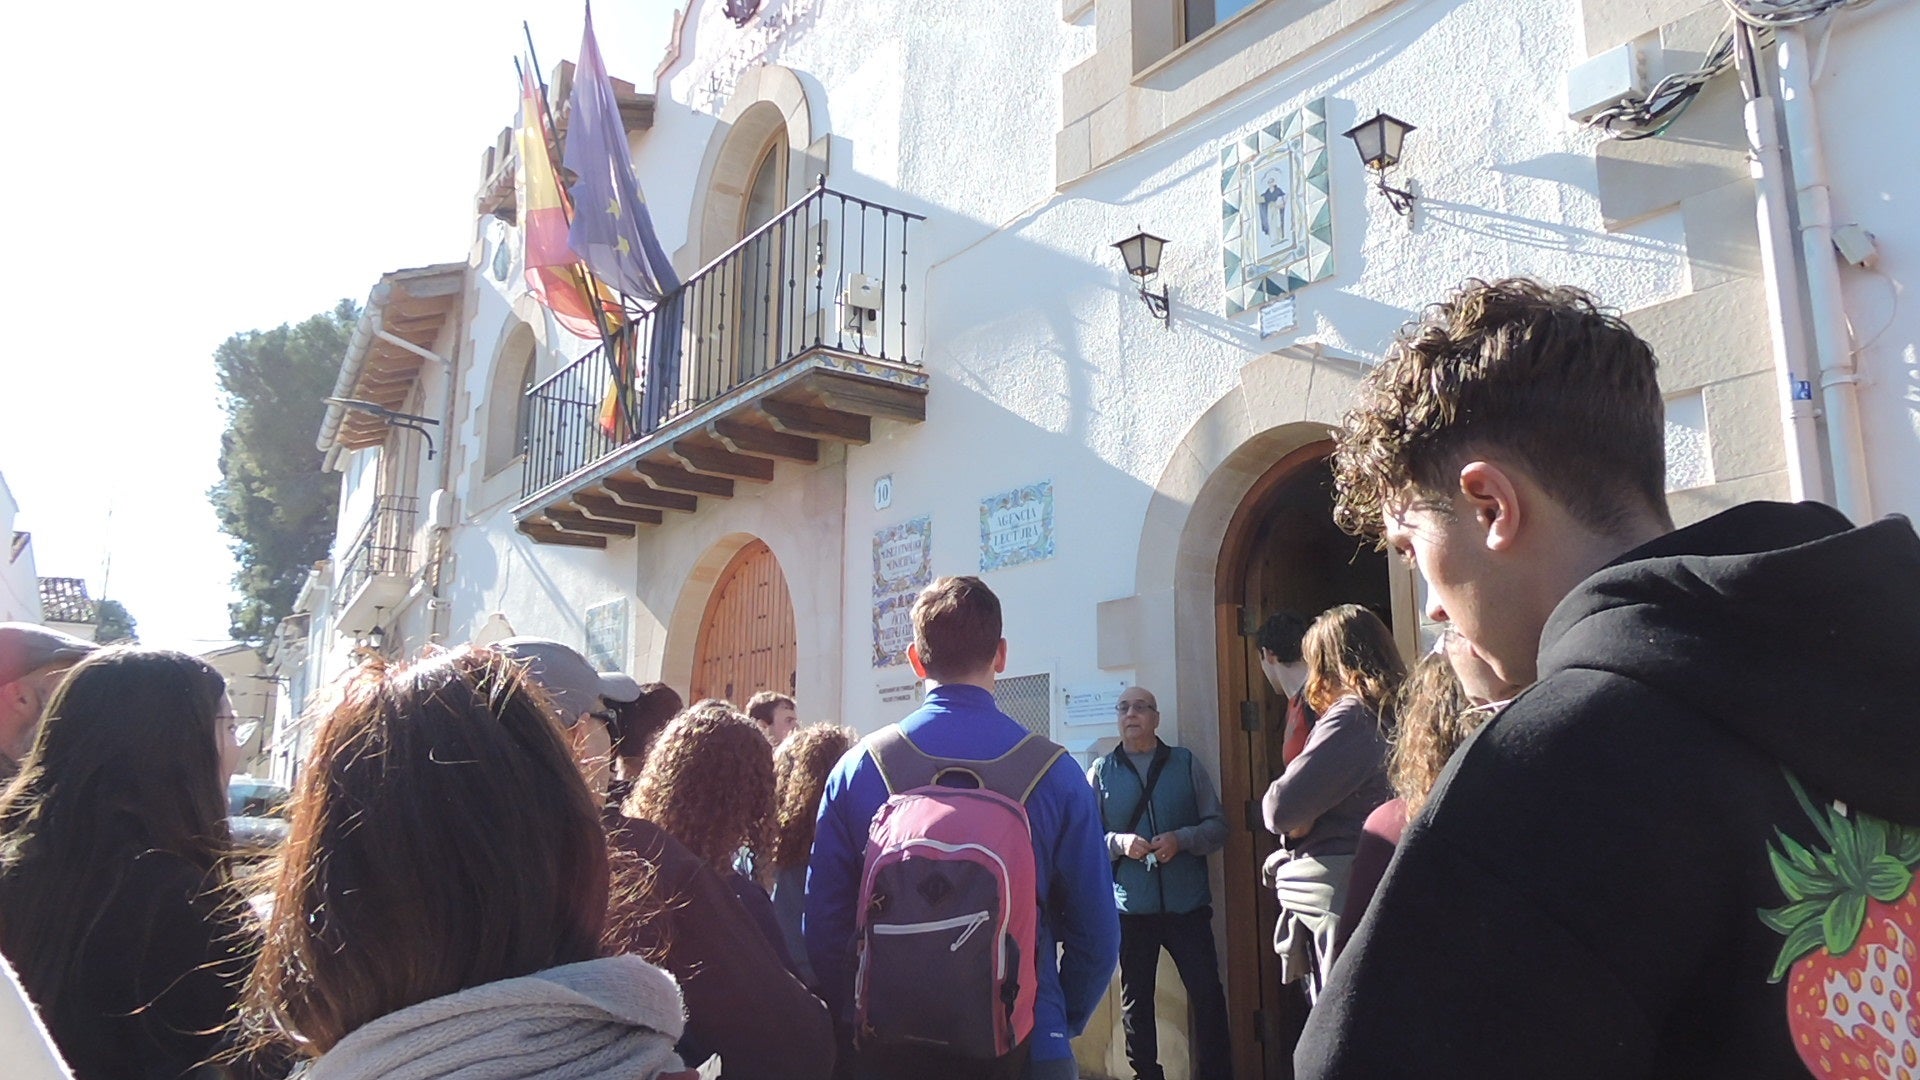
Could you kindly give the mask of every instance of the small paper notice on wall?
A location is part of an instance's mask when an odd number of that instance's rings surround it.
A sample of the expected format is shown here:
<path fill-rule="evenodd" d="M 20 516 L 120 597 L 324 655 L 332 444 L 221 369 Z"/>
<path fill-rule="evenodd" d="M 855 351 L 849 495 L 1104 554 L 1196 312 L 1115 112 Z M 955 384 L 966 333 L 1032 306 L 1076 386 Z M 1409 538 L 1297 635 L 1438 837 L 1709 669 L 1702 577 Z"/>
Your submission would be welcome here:
<path fill-rule="evenodd" d="M 1070 727 L 1087 727 L 1096 726 L 1111 728 L 1116 722 L 1116 707 L 1122 694 L 1130 685 L 1123 681 L 1098 681 L 1068 685 L 1063 688 L 1066 703 L 1064 725 Z"/>
<path fill-rule="evenodd" d="M 924 696 L 924 683 L 916 679 L 907 679 L 883 680 L 876 684 L 876 691 L 880 701 L 884 705 L 897 708 L 903 712 L 916 708 Z"/>
<path fill-rule="evenodd" d="M 1296 314 L 1294 298 L 1287 294 L 1260 307 L 1258 314 L 1259 335 L 1262 339 L 1296 328 Z"/>

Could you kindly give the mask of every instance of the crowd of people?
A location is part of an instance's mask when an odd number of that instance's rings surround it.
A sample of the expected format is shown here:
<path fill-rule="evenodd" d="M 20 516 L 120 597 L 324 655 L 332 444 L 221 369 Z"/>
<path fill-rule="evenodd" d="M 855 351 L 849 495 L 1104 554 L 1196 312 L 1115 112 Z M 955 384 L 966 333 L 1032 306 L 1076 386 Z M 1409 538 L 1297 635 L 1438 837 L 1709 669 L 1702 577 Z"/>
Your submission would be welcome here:
<path fill-rule="evenodd" d="M 1139 1080 L 1163 1077 L 1154 1000 L 1163 949 L 1186 987 L 1194 1076 L 1234 1075 L 1208 868 L 1230 828 L 1206 764 L 1161 737 L 1160 702 L 1148 686 L 1118 696 L 1115 745 L 1085 768 L 995 707 L 1007 655 L 999 598 L 977 577 L 943 577 L 916 598 L 908 660 L 928 689 L 917 710 L 868 737 L 830 723 L 803 724 L 792 696 L 762 692 L 740 707 L 597 670 L 563 643 L 530 637 L 363 665 L 326 703 L 290 804 L 291 836 L 255 873 L 235 869 L 224 790 L 238 752 L 223 678 L 201 659 L 138 647 L 100 648 L 42 627 L 0 624 L 0 1036 L 10 1076 L 279 1078 L 902 1077 L 1071 1078 L 1073 1049 L 1118 970 L 1126 1057 Z M 1902 518 L 1856 527 L 1821 505 L 1749 504 L 1676 530 L 1665 506 L 1661 401 L 1648 346 L 1583 293 L 1518 279 L 1469 285 L 1410 326 L 1365 381 L 1334 452 L 1338 520 L 1417 564 L 1439 640 L 1409 666 L 1380 615 L 1358 605 L 1268 614 L 1256 637 L 1261 670 L 1285 704 L 1281 767 L 1257 802 L 1274 850 L 1259 871 L 1278 902 L 1270 948 L 1309 1014 L 1294 1057 L 1299 1077 L 1920 1076 L 1920 741 L 1904 677 L 1920 653 L 1920 539 Z"/>

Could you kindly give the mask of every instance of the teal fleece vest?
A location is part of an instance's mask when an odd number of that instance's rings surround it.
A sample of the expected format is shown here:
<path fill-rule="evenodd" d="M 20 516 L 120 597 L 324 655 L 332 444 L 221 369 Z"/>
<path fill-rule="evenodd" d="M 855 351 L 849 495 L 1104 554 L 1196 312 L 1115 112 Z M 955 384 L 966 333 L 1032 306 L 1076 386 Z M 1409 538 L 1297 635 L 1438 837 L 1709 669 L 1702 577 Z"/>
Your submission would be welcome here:
<path fill-rule="evenodd" d="M 1193 761 L 1191 752 L 1181 747 L 1169 747 L 1171 755 L 1154 788 L 1151 811 L 1130 830 L 1143 790 L 1144 768 L 1139 775 L 1114 756 L 1126 752 L 1121 747 L 1100 758 L 1096 777 L 1105 829 L 1109 833 L 1131 831 L 1149 839 L 1155 834 L 1200 823 L 1192 777 Z M 1149 869 L 1141 859 L 1121 858 L 1115 868 L 1114 892 L 1117 909 L 1124 914 L 1188 913 L 1210 903 L 1206 858 L 1183 851 L 1168 863 Z"/>

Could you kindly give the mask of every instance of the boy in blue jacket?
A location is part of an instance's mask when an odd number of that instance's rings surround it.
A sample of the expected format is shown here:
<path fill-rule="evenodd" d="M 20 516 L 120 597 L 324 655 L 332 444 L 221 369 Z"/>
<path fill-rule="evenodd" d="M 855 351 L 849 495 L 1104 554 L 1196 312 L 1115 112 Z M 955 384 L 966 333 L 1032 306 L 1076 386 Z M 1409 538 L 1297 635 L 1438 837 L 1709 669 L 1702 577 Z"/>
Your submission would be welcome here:
<path fill-rule="evenodd" d="M 1069 1040 L 1083 1029 L 1105 991 L 1118 959 L 1119 927 L 1112 897 L 1112 880 L 1098 801 L 1071 759 L 1063 756 L 1048 769 L 1026 803 L 1032 834 L 1039 908 L 1035 1022 L 1025 1075 L 1033 1080 L 1069 1080 L 1078 1075 Z M 939 578 L 919 595 L 912 610 L 915 637 L 908 660 L 928 685 L 926 703 L 898 725 L 916 747 L 935 757 L 975 760 L 997 759 L 1026 737 L 1028 731 L 994 706 L 993 685 L 1007 658 L 999 600 L 981 580 L 972 576 Z M 869 826 L 888 796 L 887 787 L 863 740 L 840 761 L 827 781 L 810 861 L 803 932 L 811 961 L 836 1020 L 850 1032 L 854 992 L 856 912 Z"/>

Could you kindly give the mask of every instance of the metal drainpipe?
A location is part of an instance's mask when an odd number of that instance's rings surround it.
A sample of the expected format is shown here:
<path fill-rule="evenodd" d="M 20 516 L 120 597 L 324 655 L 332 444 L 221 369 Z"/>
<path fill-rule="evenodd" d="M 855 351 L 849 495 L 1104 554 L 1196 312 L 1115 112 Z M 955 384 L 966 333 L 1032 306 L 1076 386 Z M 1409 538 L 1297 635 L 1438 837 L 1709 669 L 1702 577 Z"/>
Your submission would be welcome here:
<path fill-rule="evenodd" d="M 1766 93 L 1767 81 L 1759 70 L 1750 27 L 1740 23 L 1736 28 L 1736 64 L 1746 99 L 1745 119 L 1756 198 L 1756 213 L 1762 276 L 1765 283 L 1790 499 L 1831 501 L 1825 478 L 1812 395 L 1812 362 L 1809 355 L 1805 308 L 1799 284 L 1785 165 L 1776 98 Z"/>
<path fill-rule="evenodd" d="M 419 356 L 437 365 L 444 375 L 441 416 L 442 443 L 437 491 L 450 493 L 451 467 L 454 440 L 454 416 L 457 368 L 446 358 L 382 329 L 373 335 L 387 343 Z M 443 525 L 434 530 L 432 558 L 434 563 L 430 577 L 433 583 L 428 592 L 428 643 L 439 644 L 444 642 L 448 631 L 445 624 L 450 603 L 443 595 L 439 584 L 446 559 L 450 527 Z"/>
<path fill-rule="evenodd" d="M 1785 135 L 1788 160 L 1796 187 L 1796 209 L 1800 232 L 1800 259 L 1806 280 L 1809 328 L 1818 365 L 1833 483 L 1833 504 L 1857 523 L 1871 520 L 1872 508 L 1856 384 L 1858 380 L 1832 236 L 1832 217 L 1826 167 L 1812 92 L 1811 51 L 1801 27 L 1776 28 L 1781 99 L 1780 116 Z"/>

